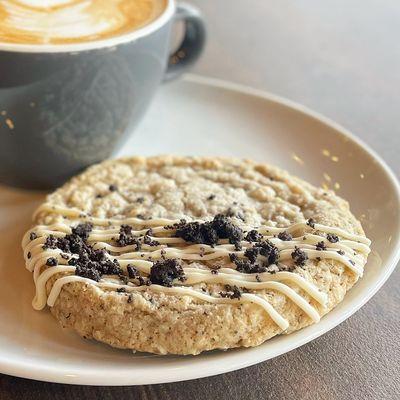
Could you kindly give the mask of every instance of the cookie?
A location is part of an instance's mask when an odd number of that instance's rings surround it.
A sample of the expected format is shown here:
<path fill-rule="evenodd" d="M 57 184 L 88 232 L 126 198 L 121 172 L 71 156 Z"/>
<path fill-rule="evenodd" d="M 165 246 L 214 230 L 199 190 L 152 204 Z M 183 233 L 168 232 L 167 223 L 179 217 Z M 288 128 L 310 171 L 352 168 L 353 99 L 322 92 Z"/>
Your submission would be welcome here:
<path fill-rule="evenodd" d="M 255 346 L 278 334 L 287 334 L 319 321 L 321 317 L 337 305 L 362 274 L 370 248 L 360 223 L 351 213 L 347 202 L 333 193 L 313 186 L 275 167 L 246 160 L 219 158 L 161 156 L 146 158 L 137 157 L 107 161 L 90 168 L 51 194 L 35 213 L 33 227 L 24 236 L 22 245 L 27 268 L 32 271 L 36 290 L 33 307 L 38 310 L 49 306 L 52 314 L 65 328 L 72 328 L 83 337 L 97 340 L 118 348 L 162 354 L 197 354 L 208 350 Z"/>

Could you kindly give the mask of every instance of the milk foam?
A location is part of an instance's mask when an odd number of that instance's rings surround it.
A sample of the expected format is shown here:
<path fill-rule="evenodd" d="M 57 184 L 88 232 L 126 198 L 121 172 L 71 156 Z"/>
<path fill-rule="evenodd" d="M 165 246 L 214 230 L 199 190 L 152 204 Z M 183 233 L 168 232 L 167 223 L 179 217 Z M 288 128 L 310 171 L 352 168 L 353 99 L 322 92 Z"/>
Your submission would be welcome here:
<path fill-rule="evenodd" d="M 147 23 L 161 13 L 163 1 L 147 0 L 2 0 L 0 4 L 0 42 L 43 43 L 60 43 L 88 40 L 93 40 L 107 36 L 111 36 Z"/>
<path fill-rule="evenodd" d="M 44 9 L 52 7 L 57 7 L 66 5 L 76 2 L 73 0 L 17 0 L 16 3 L 18 3 L 23 6 L 31 7 L 35 8 Z"/>

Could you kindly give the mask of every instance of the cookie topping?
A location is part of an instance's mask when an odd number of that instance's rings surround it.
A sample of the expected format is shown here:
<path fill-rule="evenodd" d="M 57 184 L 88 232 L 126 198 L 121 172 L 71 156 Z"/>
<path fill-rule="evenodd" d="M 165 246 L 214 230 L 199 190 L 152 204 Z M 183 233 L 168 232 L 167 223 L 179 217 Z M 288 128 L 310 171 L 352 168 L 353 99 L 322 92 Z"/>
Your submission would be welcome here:
<path fill-rule="evenodd" d="M 352 234 L 341 229 L 317 224 L 311 219 L 306 223 L 296 223 L 283 229 L 275 226 L 252 225 L 243 232 L 240 216 L 244 206 L 238 202 L 232 202 L 232 208 L 226 213 L 236 218 L 221 214 L 206 222 L 192 222 L 168 220 L 164 214 L 159 214 L 142 221 L 135 220 L 133 212 L 118 223 L 117 214 L 107 218 L 92 218 L 88 212 L 82 221 L 91 221 L 75 225 L 82 211 L 57 207 L 58 217 L 67 216 L 60 225 L 39 226 L 40 243 L 28 243 L 33 229 L 29 230 L 24 239 L 26 262 L 29 269 L 33 270 L 36 265 L 35 261 L 42 248 L 55 250 L 44 252 L 41 258 L 49 267 L 46 275 L 53 273 L 57 280 L 59 270 L 63 272 L 61 276 L 77 275 L 91 280 L 91 285 L 99 286 L 103 289 L 123 293 L 118 297 L 124 302 L 134 302 L 130 291 L 134 285 L 162 285 L 153 287 L 162 293 L 173 293 L 177 296 L 186 295 L 197 297 L 205 301 L 220 303 L 241 299 L 239 303 L 256 302 L 263 306 L 264 302 L 260 301 L 256 297 L 265 285 L 265 281 L 282 282 L 273 288 L 285 295 L 284 285 L 300 284 L 299 280 L 306 278 L 298 273 L 310 256 L 315 263 L 333 259 L 341 262 L 356 274 L 362 273 L 363 261 L 357 254 L 368 254 L 369 241 L 360 235 Z M 316 321 L 319 315 L 312 303 L 308 301 L 310 296 L 323 306 L 326 300 L 322 293 L 308 286 L 304 286 L 298 294 L 306 299 L 309 306 L 304 303 L 304 311 Z M 43 308 L 47 301 L 50 306 L 54 304 L 55 296 L 47 297 L 42 288 L 36 288 L 43 291 L 36 301 L 34 308 Z M 265 303 L 264 309 L 285 329 L 288 323 L 278 318 Z M 227 265 L 226 250 L 232 251 L 230 257 L 232 264 Z M 291 274 L 272 276 L 282 271 L 294 272 L 298 275 Z M 196 263 L 202 265 L 201 272 L 192 268 Z M 336 232 L 344 240 L 338 245 L 339 238 L 330 232 Z M 298 305 L 303 303 L 295 297 L 292 301 Z M 94 227 L 90 222 L 96 224 L 96 235 L 92 235 Z M 223 274 L 216 268 L 224 266 Z M 220 289 L 220 299 L 213 300 L 218 294 Z M 221 285 L 219 290 L 214 289 L 216 284 Z M 64 267 L 68 263 L 76 268 Z M 34 261 L 28 260 L 35 253 Z M 70 235 L 64 233 L 70 227 Z M 141 248 L 139 252 L 135 252 L 135 247 Z M 163 229 L 173 229 L 172 233 Z M 59 266 L 51 269 L 59 261 Z M 314 249 L 331 251 L 312 251 Z M 246 277 L 242 274 L 254 274 Z M 73 278 L 64 281 L 77 280 Z"/>
<path fill-rule="evenodd" d="M 207 200 L 212 201 L 210 200 L 214 200 L 216 196 L 215 194 L 212 194 L 208 196 Z"/>
<path fill-rule="evenodd" d="M 77 262 L 78 259 L 73 257 L 69 259 L 67 263 L 67 264 L 71 266 L 75 266 Z"/>
<path fill-rule="evenodd" d="M 72 233 L 58 239 L 52 235 L 47 236 L 43 249 L 49 248 L 54 249 L 58 248 L 64 253 L 71 253 L 79 256 L 68 259 L 68 265 L 76 266 L 75 274 L 80 276 L 99 281 L 102 275 L 120 275 L 122 271 L 118 264 L 117 260 L 110 260 L 105 249 L 94 249 L 87 241 L 89 234 L 93 227 L 91 223 L 84 223 L 72 228 Z M 46 265 L 57 265 L 57 260 L 53 258 L 49 258 Z"/>
<path fill-rule="evenodd" d="M 237 258 L 232 260 L 236 264 L 236 269 L 238 272 L 250 274 L 255 273 L 262 273 L 267 271 L 267 268 L 263 265 L 256 264 L 252 263 L 248 260 L 245 260 Z"/>
<path fill-rule="evenodd" d="M 243 273 L 258 273 L 267 272 L 270 265 L 277 263 L 279 256 L 279 251 L 277 247 L 271 242 L 268 240 L 264 240 L 266 241 L 259 242 L 255 244 L 244 252 L 244 257 L 248 259 L 240 259 L 236 254 L 232 253 L 229 255 L 231 260 L 236 266 L 236 270 Z M 261 259 L 258 258 L 262 255 Z"/>
<path fill-rule="evenodd" d="M 139 286 L 149 286 L 151 285 L 151 281 L 147 278 L 143 278 L 142 276 L 138 276 Z"/>
<path fill-rule="evenodd" d="M 155 246 L 159 246 L 160 244 L 161 243 L 155 240 L 152 240 L 150 236 L 149 237 L 147 232 L 146 234 L 143 238 L 143 243 L 150 246 L 154 247 Z"/>
<path fill-rule="evenodd" d="M 291 234 L 286 231 L 283 231 L 278 234 L 278 238 L 283 241 L 291 241 L 293 238 Z"/>
<path fill-rule="evenodd" d="M 94 281 L 99 282 L 101 278 L 99 271 L 94 268 L 84 268 L 83 266 L 79 265 L 78 264 L 75 271 L 75 275 L 90 279 Z"/>
<path fill-rule="evenodd" d="M 52 257 L 51 257 L 47 259 L 46 264 L 48 266 L 57 266 L 58 264 L 58 260 L 56 258 Z"/>
<path fill-rule="evenodd" d="M 37 238 L 37 234 L 35 232 L 31 232 L 29 238 L 30 236 L 30 240 L 32 241 L 36 239 Z"/>
<path fill-rule="evenodd" d="M 264 240 L 266 241 L 259 242 L 255 244 L 250 248 L 246 249 L 244 256 L 248 258 L 250 262 L 255 263 L 259 255 L 266 257 L 266 267 L 277 262 L 279 258 L 279 251 L 277 247 L 273 243 L 268 240 Z"/>
<path fill-rule="evenodd" d="M 109 191 L 112 192 L 118 191 L 118 187 L 114 184 L 110 184 L 112 185 L 109 185 Z"/>
<path fill-rule="evenodd" d="M 140 251 L 141 247 L 141 244 L 138 238 L 134 237 L 132 233 L 133 228 L 131 226 L 127 225 L 121 225 L 118 239 L 116 240 L 116 244 L 121 247 L 124 247 L 132 244 L 136 245 L 135 251 Z"/>
<path fill-rule="evenodd" d="M 327 249 L 326 245 L 324 241 L 321 241 L 317 243 L 316 246 L 316 250 L 320 251 L 327 250 Z"/>
<path fill-rule="evenodd" d="M 50 234 L 46 239 L 45 242 L 42 247 L 44 249 L 42 250 L 53 249 L 57 248 L 57 238 L 53 235 Z"/>
<path fill-rule="evenodd" d="M 225 292 L 219 292 L 220 296 L 224 298 L 236 299 L 240 299 L 241 297 L 241 292 L 239 288 L 235 285 L 233 286 L 229 285 L 225 285 Z"/>
<path fill-rule="evenodd" d="M 313 218 L 309 218 L 306 223 L 309 226 L 314 229 L 315 228 L 315 224 L 316 222 Z"/>
<path fill-rule="evenodd" d="M 332 243 L 337 243 L 339 241 L 339 237 L 337 235 L 330 233 L 329 232 L 326 236 L 327 240 Z"/>
<path fill-rule="evenodd" d="M 139 275 L 138 270 L 132 265 L 128 265 L 127 268 L 127 270 L 129 278 L 133 279 L 138 277 Z"/>
<path fill-rule="evenodd" d="M 291 254 L 291 256 L 294 261 L 296 265 L 300 266 L 304 266 L 308 257 L 306 253 L 302 250 L 297 247 L 295 247 L 295 249 Z"/>
<path fill-rule="evenodd" d="M 72 228 L 72 234 L 76 235 L 80 237 L 84 240 L 87 240 L 89 236 L 89 235 L 93 228 L 93 224 L 91 223 L 85 222 L 87 223 L 82 223 L 78 225 L 74 228 Z"/>
<path fill-rule="evenodd" d="M 244 239 L 245 241 L 252 242 L 258 242 L 262 240 L 263 239 L 263 235 L 262 235 L 256 230 L 252 230 L 248 232 Z"/>
<path fill-rule="evenodd" d="M 211 274 L 216 275 L 218 274 L 218 270 L 216 269 L 211 269 Z"/>
<path fill-rule="evenodd" d="M 217 214 L 213 220 L 205 223 L 193 222 L 180 225 L 176 231 L 176 236 L 181 238 L 188 242 L 206 244 L 214 246 L 218 243 L 219 239 L 228 239 L 230 244 L 237 244 L 243 239 L 243 232 L 241 228 L 232 223 L 224 214 Z"/>
<path fill-rule="evenodd" d="M 186 278 L 183 269 L 178 260 L 174 259 L 167 259 L 155 262 L 151 268 L 150 272 L 149 279 L 153 284 L 157 284 L 163 286 L 171 287 L 174 280 L 177 279 L 183 282 Z"/>

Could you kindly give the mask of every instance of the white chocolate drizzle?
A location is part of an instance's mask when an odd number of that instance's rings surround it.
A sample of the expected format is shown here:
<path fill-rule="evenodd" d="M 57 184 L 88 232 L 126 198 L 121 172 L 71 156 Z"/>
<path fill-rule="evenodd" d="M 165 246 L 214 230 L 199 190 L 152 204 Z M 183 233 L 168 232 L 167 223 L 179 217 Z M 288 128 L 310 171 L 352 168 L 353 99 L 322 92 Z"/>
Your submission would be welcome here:
<path fill-rule="evenodd" d="M 289 323 L 268 301 L 262 290 L 273 291 L 285 296 L 304 312 L 314 322 L 319 322 L 320 316 L 316 303 L 323 310 L 328 301 L 328 296 L 297 270 L 272 273 L 268 272 L 249 274 L 237 271 L 229 260 L 229 256 L 232 252 L 240 258 L 252 243 L 241 241 L 242 250 L 238 251 L 226 240 L 221 240 L 214 246 L 203 244 L 188 244 L 183 239 L 173 236 L 175 229 L 164 229 L 181 221 L 159 218 L 146 220 L 135 218 L 103 218 L 93 217 L 77 209 L 53 206 L 45 203 L 37 209 L 33 218 L 54 214 L 63 217 L 63 221 L 49 225 L 38 225 L 25 234 L 22 243 L 27 269 L 32 272 L 36 290 L 32 306 L 38 310 L 54 305 L 64 285 L 73 282 L 81 282 L 93 285 L 99 289 L 112 290 L 122 288 L 127 292 L 140 292 L 147 291 L 191 297 L 206 302 L 216 304 L 227 304 L 250 303 L 259 305 L 279 327 L 283 331 L 289 327 Z M 245 231 L 255 229 L 279 249 L 279 260 L 278 267 L 293 263 L 291 254 L 296 247 L 305 252 L 309 259 L 327 259 L 339 262 L 352 271 L 357 277 L 362 276 L 364 266 L 370 250 L 370 240 L 363 236 L 350 233 L 338 227 L 330 227 L 316 223 L 311 227 L 305 221 L 286 227 L 261 226 L 256 228 L 243 225 L 239 226 Z M 59 238 L 71 233 L 71 227 L 83 222 L 89 222 L 94 225 L 87 240 L 94 249 L 105 249 L 110 259 L 116 259 L 121 269 L 126 272 L 128 265 L 132 265 L 144 275 L 149 275 L 153 262 L 165 258 L 175 258 L 185 261 L 184 272 L 186 280 L 174 282 L 172 288 L 155 284 L 139 286 L 137 279 L 130 279 L 128 283 L 123 283 L 115 276 L 103 276 L 99 282 L 83 277 L 75 275 L 75 266 L 69 266 L 60 249 L 42 249 L 48 235 Z M 115 242 L 119 235 L 120 225 L 132 225 L 132 236 L 139 237 L 145 235 L 151 227 L 151 239 L 158 242 L 155 246 L 143 244 L 138 252 L 135 245 L 119 247 Z M 236 286 L 246 290 L 239 299 L 222 297 L 197 289 L 202 284 L 211 284 Z M 203 263 L 223 260 L 223 266 L 217 273 Z M 276 236 L 285 230 L 294 237 L 289 241 L 281 240 Z M 325 238 L 328 233 L 336 235 L 341 239 L 333 244 Z M 51 256 L 59 262 L 57 266 L 47 267 L 46 262 Z M 54 275 L 56 278 L 47 297 L 46 284 Z M 324 240 L 326 248 L 317 251 L 316 244 Z M 30 237 L 31 232 L 35 232 L 36 237 L 31 241 Z M 73 254 L 68 254 L 69 259 L 78 256 Z"/>

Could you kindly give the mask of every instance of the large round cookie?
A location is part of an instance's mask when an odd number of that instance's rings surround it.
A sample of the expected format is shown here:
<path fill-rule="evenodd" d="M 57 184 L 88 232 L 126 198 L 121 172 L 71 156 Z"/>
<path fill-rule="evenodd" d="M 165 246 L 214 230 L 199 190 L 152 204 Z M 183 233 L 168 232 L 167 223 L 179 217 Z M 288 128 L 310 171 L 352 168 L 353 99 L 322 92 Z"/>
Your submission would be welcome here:
<path fill-rule="evenodd" d="M 33 272 L 36 289 L 33 307 L 40 310 L 48 304 L 52 313 L 64 327 L 74 328 L 83 338 L 93 338 L 116 347 L 162 354 L 197 354 L 203 351 L 257 345 L 278 334 L 289 333 L 313 323 L 339 303 L 361 275 L 369 252 L 369 244 L 359 223 L 349 210 L 348 203 L 331 192 L 317 188 L 274 167 L 245 160 L 214 158 L 161 156 L 149 158 L 131 158 L 107 161 L 90 168 L 50 195 L 34 216 L 35 226 L 24 236 L 23 245 L 27 268 Z"/>

